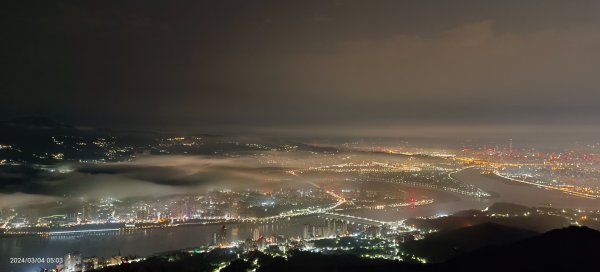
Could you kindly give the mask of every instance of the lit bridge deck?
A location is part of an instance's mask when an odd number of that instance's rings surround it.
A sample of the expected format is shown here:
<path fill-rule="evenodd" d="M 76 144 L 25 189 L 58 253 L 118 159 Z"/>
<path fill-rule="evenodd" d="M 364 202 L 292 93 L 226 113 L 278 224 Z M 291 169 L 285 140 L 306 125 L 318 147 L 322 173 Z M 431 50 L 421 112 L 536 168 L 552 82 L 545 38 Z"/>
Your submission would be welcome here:
<path fill-rule="evenodd" d="M 376 226 L 391 225 L 391 223 L 389 222 L 381 221 L 373 219 L 343 214 L 327 212 L 326 212 L 319 214 L 320 216 L 332 219 L 337 219 L 346 221 L 363 225 L 372 225 Z"/>

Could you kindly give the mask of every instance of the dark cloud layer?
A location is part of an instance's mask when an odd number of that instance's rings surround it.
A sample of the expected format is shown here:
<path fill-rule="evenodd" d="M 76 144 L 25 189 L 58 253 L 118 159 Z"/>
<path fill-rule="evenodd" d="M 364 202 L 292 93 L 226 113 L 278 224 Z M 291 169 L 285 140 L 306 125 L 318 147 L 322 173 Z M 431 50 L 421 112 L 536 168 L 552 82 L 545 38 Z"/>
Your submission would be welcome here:
<path fill-rule="evenodd" d="M 593 124 L 600 114 L 599 80 L 596 73 L 600 68 L 600 16 L 600 2 L 592 1 L 339 1 L 121 1 L 45 1 L 31 5 L 20 1 L 1 10 L 0 75 L 0 113 L 4 116 L 43 115 L 74 123 L 107 126 L 241 126 L 252 127 L 287 126 L 383 124 L 387 125 L 422 124 L 468 125 L 491 124 Z"/>

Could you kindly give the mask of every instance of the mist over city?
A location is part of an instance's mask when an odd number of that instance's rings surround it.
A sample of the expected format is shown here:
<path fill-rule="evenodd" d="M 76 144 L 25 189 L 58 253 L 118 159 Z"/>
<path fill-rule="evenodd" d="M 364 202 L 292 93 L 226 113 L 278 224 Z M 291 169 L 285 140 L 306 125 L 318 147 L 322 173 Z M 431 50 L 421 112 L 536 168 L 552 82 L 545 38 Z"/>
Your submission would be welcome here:
<path fill-rule="evenodd" d="M 110 272 L 129 271 L 484 271 L 588 270 L 595 262 L 600 240 L 600 90 L 600 2 L 594 1 L 190 1 L 74 1 L 7 2 L 0 11 L 0 265 L 0 271 Z"/>

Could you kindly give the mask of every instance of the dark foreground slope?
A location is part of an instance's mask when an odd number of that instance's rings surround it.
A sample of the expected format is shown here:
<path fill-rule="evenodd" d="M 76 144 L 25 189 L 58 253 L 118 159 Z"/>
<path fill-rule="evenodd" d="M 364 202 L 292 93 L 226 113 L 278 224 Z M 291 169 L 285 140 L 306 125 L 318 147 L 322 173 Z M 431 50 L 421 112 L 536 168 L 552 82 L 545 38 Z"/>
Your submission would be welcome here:
<path fill-rule="evenodd" d="M 463 270 L 475 270 L 486 266 L 486 271 L 508 271 L 516 269 L 523 270 L 535 270 L 544 269 L 548 271 L 574 271 L 578 268 L 584 271 L 599 271 L 600 245 L 600 232 L 586 227 L 570 227 L 562 229 L 553 230 L 538 236 L 532 237 L 509 245 L 488 247 L 456 258 L 445 264 L 448 268 Z"/>
<path fill-rule="evenodd" d="M 552 231 L 516 242 L 502 245 L 490 246 L 467 253 L 443 263 L 433 264 L 415 264 L 384 260 L 366 259 L 354 256 L 344 255 L 325 255 L 314 253 L 295 251 L 291 252 L 286 258 L 269 256 L 259 252 L 252 252 L 239 259 L 229 257 L 225 254 L 208 253 L 191 256 L 183 256 L 176 261 L 158 258 L 151 258 L 143 262 L 130 264 L 107 268 L 101 271 L 143 271 L 147 272 L 158 271 L 212 271 L 225 261 L 230 261 L 229 265 L 220 271 L 228 271 L 309 271 L 313 272 L 322 271 L 598 271 L 599 267 L 598 263 L 600 243 L 600 232 L 584 227 L 569 227 Z"/>
<path fill-rule="evenodd" d="M 454 257 L 483 248 L 487 246 L 498 245 L 504 245 L 516 242 L 540 234 L 533 231 L 510 227 L 493 223 L 485 223 L 479 225 L 457 229 L 437 232 L 429 235 L 424 239 L 420 240 L 410 241 L 401 245 L 401 250 L 420 257 L 424 257 L 427 261 L 437 263 L 446 261 Z"/>
<path fill-rule="evenodd" d="M 427 265 L 403 263 L 396 261 L 377 259 L 370 259 L 362 258 L 352 255 L 326 255 L 315 253 L 299 251 L 293 251 L 286 258 L 282 257 L 275 257 L 259 252 L 252 252 L 243 258 L 235 259 L 231 259 L 229 265 L 221 269 L 222 272 L 235 271 L 279 272 L 280 271 L 290 272 L 311 271 L 338 271 L 351 272 L 374 271 L 425 271 Z M 109 272 L 125 272 L 123 271 L 148 272 L 179 271 L 183 272 L 200 271 L 217 271 L 223 262 L 226 261 L 227 257 L 219 258 L 210 257 L 205 254 L 200 254 L 192 256 L 184 257 L 176 261 L 172 261 L 156 257 L 150 258 L 145 261 L 136 263 L 124 264 L 119 266 L 106 268 L 100 271 Z"/>

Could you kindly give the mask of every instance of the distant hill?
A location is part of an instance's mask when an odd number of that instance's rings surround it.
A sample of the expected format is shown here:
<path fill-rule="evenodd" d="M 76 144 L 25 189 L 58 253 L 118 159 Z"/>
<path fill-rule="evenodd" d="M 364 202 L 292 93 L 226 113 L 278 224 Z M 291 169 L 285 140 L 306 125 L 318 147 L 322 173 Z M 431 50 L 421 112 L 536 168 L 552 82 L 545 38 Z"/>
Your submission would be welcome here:
<path fill-rule="evenodd" d="M 0 141 L 5 141 L 5 143 L 15 143 L 26 146 L 29 145 L 36 145 L 40 141 L 44 142 L 47 141 L 49 136 L 56 135 L 76 135 L 80 131 L 73 126 L 57 122 L 53 120 L 44 117 L 30 116 L 26 117 L 20 117 L 0 122 Z"/>
<path fill-rule="evenodd" d="M 411 241 L 401 245 L 401 249 L 417 256 L 424 257 L 430 262 L 441 262 L 449 260 L 450 258 L 492 245 L 502 245 L 516 242 L 539 234 L 539 233 L 528 230 L 505 226 L 493 223 L 485 223 L 479 225 L 452 230 L 434 233 L 421 240 Z"/>
<path fill-rule="evenodd" d="M 495 223 L 500 225 L 509 226 L 516 228 L 525 229 L 541 233 L 554 229 L 570 226 L 570 222 L 567 218 L 547 213 L 538 213 L 537 210 L 542 208 L 532 208 L 510 203 L 493 203 L 486 211 L 470 210 L 455 213 L 453 215 L 431 219 L 416 218 L 412 218 L 405 221 L 406 225 L 413 225 L 418 228 L 425 229 L 434 229 L 442 231 L 455 229 L 487 223 Z M 493 214 L 507 214 L 512 216 L 493 216 Z M 526 213 L 530 213 L 528 216 L 522 216 Z"/>
<path fill-rule="evenodd" d="M 26 116 L 24 117 L 20 117 L 9 120 L 1 123 L 5 126 L 15 128 L 36 129 L 69 129 L 73 127 L 71 126 L 57 122 L 48 118 L 35 116 Z"/>
<path fill-rule="evenodd" d="M 528 212 L 530 212 L 532 208 L 525 206 L 512 203 L 498 202 L 497 202 L 488 207 L 487 212 L 490 213 L 499 213 L 516 214 L 520 214 L 518 215 Z"/>

